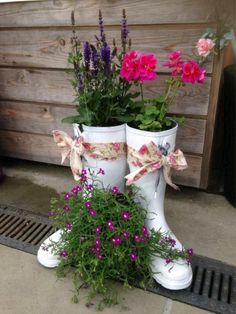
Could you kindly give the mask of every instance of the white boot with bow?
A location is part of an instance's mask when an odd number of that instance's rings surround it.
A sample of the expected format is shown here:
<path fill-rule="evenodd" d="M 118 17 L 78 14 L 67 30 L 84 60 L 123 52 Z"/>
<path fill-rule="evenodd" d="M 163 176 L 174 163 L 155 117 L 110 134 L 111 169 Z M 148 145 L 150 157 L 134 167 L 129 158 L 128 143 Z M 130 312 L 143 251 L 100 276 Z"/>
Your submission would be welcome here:
<path fill-rule="evenodd" d="M 101 187 L 107 188 L 111 188 L 115 186 L 122 192 L 124 191 L 125 181 L 125 177 L 127 170 L 126 150 L 124 150 L 126 141 L 126 135 L 125 124 L 112 127 L 93 127 L 83 126 L 83 136 L 84 142 L 94 145 L 97 143 L 102 144 L 107 144 L 108 152 L 105 150 L 99 153 L 100 158 L 97 159 L 90 157 L 88 153 L 84 153 L 82 157 L 83 159 L 83 168 L 86 170 L 90 169 L 96 173 L 101 181 Z M 46 267 L 51 268 L 57 267 L 59 263 L 59 256 L 53 254 L 51 245 L 49 244 L 58 242 L 61 238 L 61 234 L 64 230 L 59 230 L 54 233 L 42 243 L 37 253 L 37 259 L 40 264 Z M 80 138 L 81 134 L 78 124 L 74 124 L 74 133 L 76 138 Z M 77 175 L 77 171 L 73 172 L 75 178 Z M 68 138 L 69 143 L 72 140 Z M 117 154 L 118 158 L 115 158 Z M 74 143 L 71 144 L 73 147 Z"/>
<path fill-rule="evenodd" d="M 178 126 L 176 124 L 173 128 L 165 131 L 157 132 L 151 132 L 135 129 L 128 126 L 126 127 L 126 131 L 128 150 L 128 161 L 130 173 L 136 174 L 141 177 L 135 181 L 135 185 L 140 189 L 140 193 L 145 199 L 140 198 L 138 201 L 147 211 L 146 225 L 150 230 L 153 229 L 168 233 L 176 242 L 176 246 L 174 247 L 181 249 L 182 245 L 178 240 L 169 227 L 166 221 L 164 211 L 164 202 L 166 183 L 168 180 L 168 175 L 165 173 L 166 181 L 164 177 L 163 166 L 161 169 L 146 173 L 141 164 L 139 165 L 132 163 L 132 159 L 129 154 L 135 151 L 138 152 L 143 145 L 152 142 L 159 148 L 163 155 L 166 155 L 174 150 L 176 135 Z M 176 290 L 187 288 L 191 284 L 192 278 L 192 271 L 191 266 L 181 259 L 174 263 L 171 262 L 167 264 L 165 260 L 158 257 L 153 257 L 152 268 L 154 274 L 154 279 L 160 284 L 166 288 Z M 143 168 L 144 175 L 138 174 L 141 167 Z M 132 175 L 127 175 L 128 182 L 132 179 Z"/>

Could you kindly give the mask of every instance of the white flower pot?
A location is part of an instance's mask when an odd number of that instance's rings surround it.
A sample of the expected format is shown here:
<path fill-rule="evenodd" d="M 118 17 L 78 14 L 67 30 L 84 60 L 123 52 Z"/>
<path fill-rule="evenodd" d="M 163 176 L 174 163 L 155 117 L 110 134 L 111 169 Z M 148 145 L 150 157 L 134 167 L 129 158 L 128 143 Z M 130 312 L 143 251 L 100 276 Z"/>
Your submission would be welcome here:
<path fill-rule="evenodd" d="M 85 154 L 84 156 L 85 160 L 84 165 L 84 169 L 89 168 L 94 171 L 98 172 L 100 168 L 104 170 L 104 175 L 100 174 L 98 176 L 101 181 L 101 186 L 104 186 L 106 188 L 117 186 L 122 193 L 124 191 L 125 181 L 125 177 L 127 170 L 127 164 L 126 155 L 123 156 L 115 160 L 97 160 L 92 158 Z M 111 127 L 90 127 L 83 125 L 83 135 L 85 142 L 93 144 L 94 143 L 126 143 L 126 133 L 125 124 L 117 126 Z M 38 251 L 37 256 L 38 262 L 42 265 L 46 267 L 53 268 L 58 266 L 59 262 L 59 257 L 51 252 L 50 248 L 45 252 L 44 247 L 52 242 L 59 242 L 61 235 L 61 231 L 59 230 L 53 234 L 42 243 Z M 79 124 L 73 124 L 74 132 L 75 136 L 78 137 L 80 136 Z"/>
<path fill-rule="evenodd" d="M 100 168 L 104 170 L 105 174 L 104 175 L 100 174 L 98 176 L 102 182 L 105 188 L 110 187 L 117 186 L 122 193 L 124 191 L 125 183 L 125 177 L 127 170 L 127 165 L 126 154 L 115 160 L 97 160 L 88 156 L 87 154 L 84 154 L 85 161 L 84 162 L 84 169 L 89 168 L 97 172 Z M 98 143 L 106 143 L 104 144 L 113 143 L 126 143 L 126 133 L 125 124 L 122 125 L 109 127 L 93 127 L 82 125 L 84 141 L 91 144 Z M 79 124 L 73 124 L 75 136 L 79 137 Z"/>
<path fill-rule="evenodd" d="M 164 202 L 166 183 L 164 179 L 162 169 L 149 173 L 143 176 L 135 182 L 135 185 L 140 188 L 140 194 L 145 198 L 137 200 L 147 211 L 146 226 L 150 229 L 160 230 L 163 232 L 168 232 L 176 241 L 176 247 L 181 249 L 182 245 L 181 244 L 170 229 L 166 221 L 164 211 Z M 179 260 L 171 270 L 173 263 L 166 264 L 165 260 L 154 256 L 152 266 L 152 271 L 157 272 L 154 276 L 154 279 L 159 283 L 166 288 L 175 290 L 187 288 L 191 284 L 192 278 L 192 271 L 191 266 L 187 265 L 185 261 Z M 143 144 L 147 144 L 153 141 L 157 146 L 160 145 L 163 147 L 169 147 L 168 152 L 173 151 L 175 146 L 176 135 L 178 127 L 176 123 L 175 126 L 169 130 L 158 132 L 154 132 L 144 131 L 127 126 L 126 129 L 127 145 L 132 148 L 138 151 Z M 128 161 L 130 172 L 132 172 L 138 169 L 138 168 Z"/>

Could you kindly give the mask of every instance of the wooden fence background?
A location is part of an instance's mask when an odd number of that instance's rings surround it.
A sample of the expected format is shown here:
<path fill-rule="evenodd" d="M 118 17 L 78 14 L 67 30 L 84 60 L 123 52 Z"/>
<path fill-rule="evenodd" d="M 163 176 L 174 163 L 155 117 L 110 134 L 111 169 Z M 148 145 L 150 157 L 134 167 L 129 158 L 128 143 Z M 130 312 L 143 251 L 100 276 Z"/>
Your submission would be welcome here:
<path fill-rule="evenodd" d="M 73 0 L 49 0 L 32 2 L 0 4 L 0 155 L 57 164 L 60 164 L 60 154 L 53 141 L 51 134 L 52 129 L 62 129 L 71 133 L 71 127 L 61 123 L 61 118 L 74 113 L 74 107 L 73 103 L 74 93 L 70 83 L 71 76 L 67 71 L 70 66 L 67 61 L 67 56 L 70 49 L 70 40 L 71 32 L 70 19 L 71 11 L 75 9 L 75 16 L 78 27 L 78 33 L 81 40 L 94 40 L 94 34 L 98 33 L 97 20 L 98 10 L 102 9 L 108 39 L 116 38 L 119 43 L 121 14 L 124 7 L 127 12 L 132 48 L 155 53 L 159 60 L 159 73 L 158 86 L 151 83 L 146 86 L 147 93 L 153 95 L 163 89 L 163 82 L 168 74 L 161 64 L 165 59 L 168 53 L 177 49 L 182 50 L 185 56 L 191 56 L 193 47 L 207 27 L 217 28 L 215 9 L 216 0 L 130 0 Z M 178 129 L 177 146 L 185 152 L 189 166 L 186 171 L 174 173 L 174 181 L 179 184 L 207 189 L 214 127 L 222 63 L 220 58 L 217 57 L 206 65 L 207 71 L 206 83 L 201 85 L 188 85 L 180 94 L 170 109 L 171 114 L 186 116 L 186 123 Z"/>

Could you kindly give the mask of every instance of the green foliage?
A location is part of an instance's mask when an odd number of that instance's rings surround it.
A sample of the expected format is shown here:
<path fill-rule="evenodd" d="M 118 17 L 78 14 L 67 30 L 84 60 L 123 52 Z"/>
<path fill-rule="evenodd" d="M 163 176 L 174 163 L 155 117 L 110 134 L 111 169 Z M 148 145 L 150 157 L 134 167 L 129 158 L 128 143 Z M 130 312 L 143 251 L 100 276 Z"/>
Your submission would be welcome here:
<path fill-rule="evenodd" d="M 58 199 L 53 198 L 51 202 L 52 210 L 51 214 L 55 227 L 62 229 L 62 236 L 60 241 L 53 244 L 53 251 L 60 256 L 60 262 L 58 269 L 58 274 L 66 273 L 68 269 L 73 269 L 76 294 L 73 302 L 79 302 L 78 294 L 82 287 L 89 287 L 87 303 L 91 304 L 95 296 L 101 298 L 96 307 L 101 310 L 105 306 L 110 306 L 117 303 L 117 298 L 115 294 L 109 294 L 109 286 L 112 280 L 119 280 L 125 287 L 129 287 L 132 282 L 137 282 L 138 277 L 143 288 L 152 277 L 152 272 L 150 267 L 152 256 L 157 256 L 174 261 L 180 258 L 189 259 L 187 251 L 174 248 L 172 240 L 168 235 L 154 230 L 148 231 L 144 225 L 146 213 L 134 200 L 138 193 L 135 189 L 128 190 L 123 194 L 119 194 L 117 188 L 105 189 L 101 188 L 101 182 L 90 170 L 89 179 L 84 174 L 81 178 L 81 182 L 68 193 Z M 119 239 L 117 243 L 112 240 Z"/>
<path fill-rule="evenodd" d="M 170 128 L 172 124 L 170 119 L 167 115 L 169 106 L 174 99 L 176 95 L 178 90 L 183 86 L 183 82 L 177 77 L 173 77 L 166 80 L 167 90 L 165 94 L 152 99 L 142 99 L 142 101 L 137 102 L 139 106 L 139 111 L 140 113 L 136 115 L 135 122 L 137 127 L 143 130 L 150 131 L 161 131 Z M 181 121 L 181 119 L 178 120 Z"/>

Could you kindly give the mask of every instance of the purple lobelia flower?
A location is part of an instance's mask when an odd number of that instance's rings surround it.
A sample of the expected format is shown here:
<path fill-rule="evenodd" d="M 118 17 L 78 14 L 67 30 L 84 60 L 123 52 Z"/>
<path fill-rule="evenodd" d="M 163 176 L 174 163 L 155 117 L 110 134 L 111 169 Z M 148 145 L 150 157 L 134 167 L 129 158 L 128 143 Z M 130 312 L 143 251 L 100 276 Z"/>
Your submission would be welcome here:
<path fill-rule="evenodd" d="M 168 264 L 172 262 L 172 259 L 168 257 L 165 259 L 166 264 Z"/>
<path fill-rule="evenodd" d="M 91 201 L 86 201 L 85 204 L 84 204 L 87 209 L 91 208 L 92 204 L 91 205 Z"/>
<path fill-rule="evenodd" d="M 95 217 L 96 217 L 97 213 L 95 209 L 91 208 L 90 207 L 89 212 L 90 216 Z"/>
<path fill-rule="evenodd" d="M 72 230 L 73 225 L 71 223 L 67 222 L 65 225 L 65 228 L 68 230 Z"/>
<path fill-rule="evenodd" d="M 121 215 L 122 220 L 125 220 L 126 221 L 130 219 L 130 213 L 127 211 L 123 211 L 122 210 Z"/>
<path fill-rule="evenodd" d="M 68 257 L 69 254 L 68 253 L 66 250 L 64 250 L 60 252 L 59 255 L 61 257 Z"/>
<path fill-rule="evenodd" d="M 70 196 L 70 193 L 66 193 L 64 196 L 64 200 L 69 200 Z"/>
<path fill-rule="evenodd" d="M 122 244 L 122 239 L 120 237 L 116 236 L 114 237 L 112 237 L 110 241 L 111 243 L 112 244 L 116 246 L 118 246 Z"/>
<path fill-rule="evenodd" d="M 70 207 L 67 205 L 66 204 L 63 208 L 64 212 L 69 212 L 70 211 Z"/>
<path fill-rule="evenodd" d="M 133 260 L 134 262 L 137 261 L 138 257 L 138 255 L 136 251 L 135 250 L 131 250 L 133 251 L 129 254 L 129 256 L 132 262 Z"/>
<path fill-rule="evenodd" d="M 149 236 L 149 232 L 147 228 L 145 227 L 147 226 L 142 226 L 142 233 L 144 237 L 148 237 Z"/>
<path fill-rule="evenodd" d="M 189 257 L 192 257 L 193 255 L 193 250 L 194 249 L 191 248 L 187 249 L 187 253 Z"/>
<path fill-rule="evenodd" d="M 101 226 L 97 226 L 95 229 L 95 233 L 98 235 L 100 235 L 102 231 L 102 227 Z"/>
<path fill-rule="evenodd" d="M 111 230 L 112 231 L 114 231 L 115 230 L 113 222 L 111 219 L 109 219 L 106 224 L 107 228 Z"/>
<path fill-rule="evenodd" d="M 88 70 L 90 65 L 91 55 L 91 50 L 89 42 L 86 41 L 84 44 L 84 60 L 86 69 Z"/>
<path fill-rule="evenodd" d="M 120 192 L 118 187 L 117 186 L 113 186 L 115 187 L 112 187 L 112 193 L 114 194 L 118 194 Z"/>
<path fill-rule="evenodd" d="M 129 232 L 125 230 L 125 231 L 122 232 L 123 239 L 127 240 L 129 237 Z"/>

